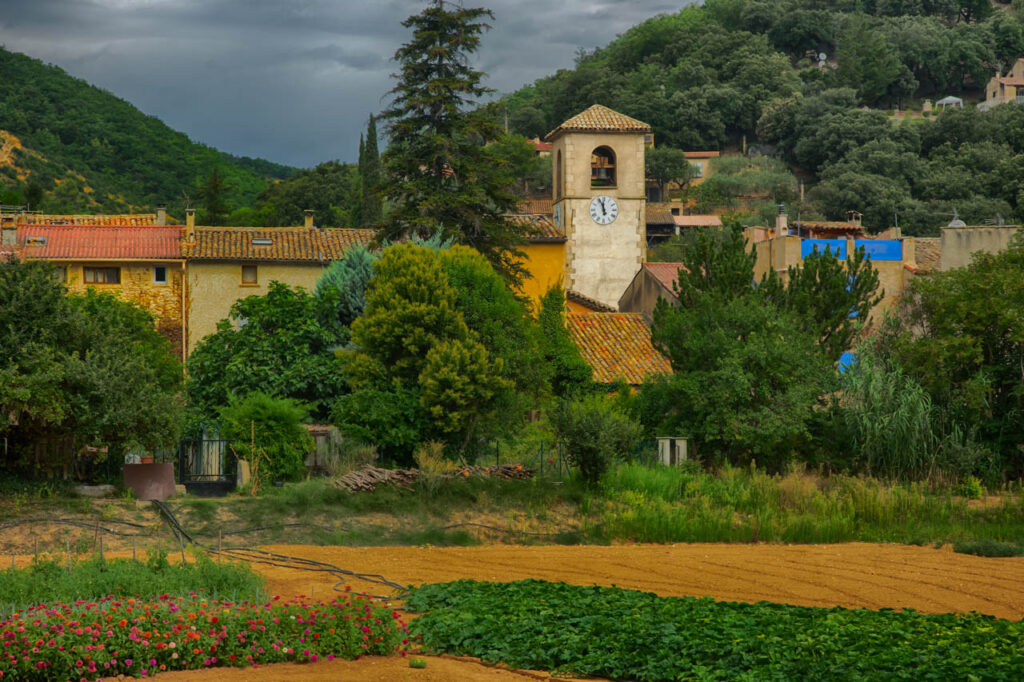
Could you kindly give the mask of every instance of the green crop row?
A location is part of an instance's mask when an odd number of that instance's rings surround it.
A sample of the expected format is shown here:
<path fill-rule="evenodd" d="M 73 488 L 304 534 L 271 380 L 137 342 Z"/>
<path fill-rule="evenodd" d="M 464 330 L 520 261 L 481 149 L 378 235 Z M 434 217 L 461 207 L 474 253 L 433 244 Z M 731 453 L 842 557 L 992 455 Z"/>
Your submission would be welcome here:
<path fill-rule="evenodd" d="M 425 651 L 472 656 L 513 667 L 639 681 L 698 679 L 707 680 L 1019 680 L 1024 670 L 1024 624 L 977 614 L 925 615 L 911 611 L 826 609 L 765 603 L 751 604 L 717 602 L 709 598 L 676 598 L 614 588 L 573 586 L 529 580 L 504 584 L 467 581 L 420 586 L 411 593 L 406 608 L 424 615 L 413 621 L 413 632 L 421 636 Z"/>

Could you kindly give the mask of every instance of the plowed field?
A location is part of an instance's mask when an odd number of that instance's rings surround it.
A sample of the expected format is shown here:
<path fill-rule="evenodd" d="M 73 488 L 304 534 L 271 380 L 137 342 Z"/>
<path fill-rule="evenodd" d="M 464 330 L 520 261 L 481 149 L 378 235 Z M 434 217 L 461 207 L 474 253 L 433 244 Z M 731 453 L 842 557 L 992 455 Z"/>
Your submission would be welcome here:
<path fill-rule="evenodd" d="M 532 578 L 586 585 L 597 584 L 650 591 L 666 596 L 709 596 L 722 600 L 755 602 L 762 600 L 799 605 L 858 608 L 911 608 L 928 613 L 976 611 L 1013 620 L 1024 618 L 1024 558 L 983 558 L 923 547 L 855 543 L 835 545 L 744 545 L 710 544 L 591 546 L 489 546 L 462 548 L 401 547 L 362 548 L 283 545 L 264 547 L 273 552 L 330 562 L 341 568 L 366 573 L 378 573 L 402 585 L 470 578 L 488 581 L 508 581 Z M 407 660 L 397 657 L 316 663 L 311 665 L 274 665 L 259 669 L 220 669 L 159 675 L 161 682 L 200 680 L 204 682 L 244 682 L 349 680 L 375 682 L 396 680 L 481 682 L 550 679 L 546 674 L 527 671 L 508 671 L 450 657 L 429 657 L 427 669 L 409 669 Z M 268 580 L 270 593 L 286 596 L 301 594 L 330 599 L 335 580 L 322 574 L 257 565 Z M 387 592 L 378 586 L 353 581 L 353 588 L 378 593 Z"/>

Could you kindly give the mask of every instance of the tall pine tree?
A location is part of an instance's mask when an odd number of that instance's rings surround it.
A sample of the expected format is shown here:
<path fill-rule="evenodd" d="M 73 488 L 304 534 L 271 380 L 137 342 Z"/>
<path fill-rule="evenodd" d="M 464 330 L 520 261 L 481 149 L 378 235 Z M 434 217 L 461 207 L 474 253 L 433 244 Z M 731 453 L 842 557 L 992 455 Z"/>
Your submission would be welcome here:
<path fill-rule="evenodd" d="M 476 248 L 508 279 L 516 282 L 523 274 L 519 245 L 523 243 L 523 230 L 504 217 L 518 206 L 509 165 L 485 146 L 501 136 L 501 126 L 470 106 L 492 90 L 482 85 L 484 73 L 470 68 L 469 57 L 478 50 L 481 34 L 491 27 L 482 20 L 494 17 L 490 10 L 446 5 L 439 0 L 402 23 L 413 30 L 413 38 L 396 52 L 395 59 L 400 67 L 391 105 L 381 116 L 388 121 L 389 144 L 382 161 L 386 180 L 383 196 L 390 203 L 389 215 L 381 224 L 381 238 L 393 241 L 413 235 L 427 237 L 436 234 Z"/>

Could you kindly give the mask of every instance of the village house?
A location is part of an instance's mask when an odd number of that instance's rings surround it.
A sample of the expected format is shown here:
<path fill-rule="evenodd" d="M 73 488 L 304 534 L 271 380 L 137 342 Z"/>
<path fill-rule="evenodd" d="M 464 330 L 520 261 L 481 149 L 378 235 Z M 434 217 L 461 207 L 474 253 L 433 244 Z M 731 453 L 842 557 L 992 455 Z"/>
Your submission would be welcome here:
<path fill-rule="evenodd" d="M 184 261 L 181 250 L 181 231 L 179 227 L 160 225 L 156 214 L 91 216 L 62 216 L 27 214 L 20 217 L 14 226 L 4 225 L 4 241 L 16 245 L 21 257 L 28 260 L 47 260 L 56 266 L 61 280 L 71 292 L 81 293 L 90 288 L 136 303 L 153 315 L 157 331 L 167 337 L 178 356 L 183 358 L 184 342 Z"/>
<path fill-rule="evenodd" d="M 187 262 L 186 303 L 185 314 L 187 325 L 186 353 L 190 353 L 204 337 L 216 331 L 217 323 L 227 318 L 234 303 L 244 297 L 266 294 L 270 282 L 275 281 L 312 290 L 331 261 L 340 260 L 351 247 L 370 243 L 376 233 L 367 229 L 320 228 L 314 227 L 312 211 L 307 211 L 304 226 L 269 228 L 195 226 L 194 210 L 189 210 L 183 232 L 182 253 Z"/>
<path fill-rule="evenodd" d="M 987 110 L 1002 104 L 1024 104 L 1024 57 L 1017 60 L 1011 69 L 1003 77 L 998 73 L 990 80 L 986 87 L 986 100 L 978 105 L 978 109 Z"/>

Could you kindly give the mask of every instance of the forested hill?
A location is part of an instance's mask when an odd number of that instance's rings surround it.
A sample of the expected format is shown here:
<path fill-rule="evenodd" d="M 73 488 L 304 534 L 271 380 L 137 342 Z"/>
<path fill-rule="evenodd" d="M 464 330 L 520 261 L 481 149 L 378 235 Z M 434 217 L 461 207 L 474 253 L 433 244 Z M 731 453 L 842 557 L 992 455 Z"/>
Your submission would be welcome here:
<path fill-rule="evenodd" d="M 36 59 L 0 48 L 0 203 L 19 203 L 42 196 L 42 208 L 50 212 L 143 212 L 165 203 L 173 216 L 182 218 L 186 195 L 196 206 L 202 185 L 216 166 L 224 177 L 228 188 L 224 195 L 229 210 L 251 206 L 273 180 L 291 176 L 296 169 L 259 159 L 236 157 L 195 142 L 119 98 Z"/>
<path fill-rule="evenodd" d="M 559 71 L 489 105 L 503 118 L 507 110 L 513 131 L 530 137 L 545 133 L 596 101 L 653 125 L 656 144 L 690 150 L 759 144 L 761 150 L 777 155 L 814 187 L 803 213 L 838 219 L 849 209 L 863 211 L 866 224 L 880 230 L 895 221 L 917 233 L 932 232 L 943 216 L 958 211 L 966 220 L 1024 219 L 1024 107 L 997 107 L 985 115 L 973 109 L 972 103 L 984 98 L 983 88 L 997 70 L 1003 72 L 1024 54 L 1024 0 L 1002 5 L 983 0 L 709 0 L 674 14 L 654 17 L 627 31 L 608 45 L 579 55 L 575 68 Z M 962 114 L 920 117 L 896 126 L 890 116 L 894 109 L 919 109 L 924 99 L 936 100 L 949 94 L 964 97 L 968 107 Z M 789 195 L 772 197 L 789 203 Z"/>

